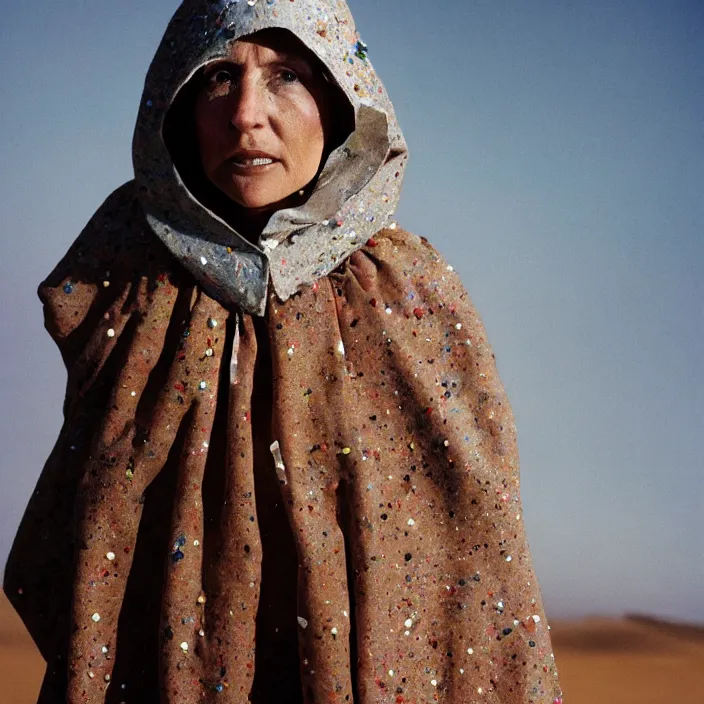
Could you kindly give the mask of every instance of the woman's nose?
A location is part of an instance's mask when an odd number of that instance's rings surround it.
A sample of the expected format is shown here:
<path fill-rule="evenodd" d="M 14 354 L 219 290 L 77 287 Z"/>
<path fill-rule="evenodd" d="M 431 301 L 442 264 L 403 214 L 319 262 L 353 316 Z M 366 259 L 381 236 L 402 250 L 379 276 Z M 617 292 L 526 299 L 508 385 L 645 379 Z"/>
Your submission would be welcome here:
<path fill-rule="evenodd" d="M 230 119 L 232 126 L 242 133 L 263 125 L 265 120 L 266 98 L 264 89 L 256 81 L 243 79 L 235 92 L 235 101 Z"/>

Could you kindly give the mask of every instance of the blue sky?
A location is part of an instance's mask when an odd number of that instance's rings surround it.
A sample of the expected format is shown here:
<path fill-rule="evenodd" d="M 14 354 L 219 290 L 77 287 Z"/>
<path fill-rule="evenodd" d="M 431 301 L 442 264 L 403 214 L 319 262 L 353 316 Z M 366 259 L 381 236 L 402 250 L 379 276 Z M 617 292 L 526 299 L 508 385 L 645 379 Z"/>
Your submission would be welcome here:
<path fill-rule="evenodd" d="M 505 0 L 350 0 L 358 26 L 394 102 L 412 154 L 398 219 L 406 228 L 429 238 L 458 270 L 485 321 L 518 422 L 527 528 L 549 613 L 556 616 L 643 611 L 680 619 L 704 621 L 704 445 L 704 5 L 697 0 L 593 0 L 589 3 Z M 44 330 L 35 290 L 107 195 L 131 176 L 131 136 L 145 72 L 176 2 L 32 2 L 31 9 L 3 0 L 0 33 L 0 193 L 0 314 L 5 332 L 0 350 L 1 443 L 0 562 L 4 561 L 23 508 L 58 432 L 65 375 L 57 352 Z"/>

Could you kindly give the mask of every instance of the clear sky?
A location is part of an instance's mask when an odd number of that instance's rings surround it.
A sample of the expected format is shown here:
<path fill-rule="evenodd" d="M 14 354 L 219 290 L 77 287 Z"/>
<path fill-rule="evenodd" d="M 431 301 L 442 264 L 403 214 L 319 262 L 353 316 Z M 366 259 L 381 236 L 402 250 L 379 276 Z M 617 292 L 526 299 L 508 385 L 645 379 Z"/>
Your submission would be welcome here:
<path fill-rule="evenodd" d="M 460 273 L 486 323 L 518 422 L 526 521 L 548 611 L 559 616 L 638 611 L 704 622 L 704 115 L 704 4 L 699 0 L 436 0 L 349 0 L 372 60 L 391 94 L 412 153 L 398 219 L 405 227 L 432 240 Z M 20 3 L 3 0 L 0 30 L 0 320 L 0 397 L 3 409 L 0 427 L 0 564 L 4 561 L 26 501 L 58 432 L 65 375 L 57 352 L 44 330 L 35 290 L 107 195 L 131 176 L 131 136 L 145 72 L 176 2 L 171 0 L 78 1 Z"/>

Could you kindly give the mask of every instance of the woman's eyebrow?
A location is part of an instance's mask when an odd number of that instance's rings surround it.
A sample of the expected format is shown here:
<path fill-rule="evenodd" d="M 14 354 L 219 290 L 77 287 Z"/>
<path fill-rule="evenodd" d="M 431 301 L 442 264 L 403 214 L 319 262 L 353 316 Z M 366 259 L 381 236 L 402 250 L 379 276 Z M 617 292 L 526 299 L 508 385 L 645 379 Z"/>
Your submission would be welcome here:
<path fill-rule="evenodd" d="M 290 64 L 294 64 L 308 68 L 312 70 L 312 66 L 310 61 L 304 57 L 296 53 L 292 52 L 277 51 L 271 59 L 264 61 L 265 65 Z M 244 67 L 244 63 L 228 57 L 223 57 L 214 61 L 209 65 L 213 66 L 226 63 L 239 68 Z"/>
<path fill-rule="evenodd" d="M 276 56 L 271 59 L 272 60 L 267 63 L 276 65 L 279 64 L 289 64 L 304 67 L 312 71 L 311 63 L 305 58 L 298 54 L 280 51 L 276 53 Z"/>
<path fill-rule="evenodd" d="M 313 68 L 311 62 L 303 56 L 294 52 L 276 51 L 274 56 L 270 60 L 266 62 L 269 65 L 277 66 L 286 65 L 292 66 L 312 72 Z"/>

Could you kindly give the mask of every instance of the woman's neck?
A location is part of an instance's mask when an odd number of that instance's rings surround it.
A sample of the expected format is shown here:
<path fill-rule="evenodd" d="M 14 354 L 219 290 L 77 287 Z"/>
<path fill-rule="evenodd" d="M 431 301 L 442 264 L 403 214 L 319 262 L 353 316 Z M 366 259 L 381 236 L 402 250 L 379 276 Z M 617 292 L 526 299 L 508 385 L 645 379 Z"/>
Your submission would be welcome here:
<path fill-rule="evenodd" d="M 257 245 L 260 237 L 274 212 L 287 208 L 296 207 L 304 203 L 308 199 L 307 190 L 301 190 L 280 201 L 261 208 L 245 208 L 231 200 L 223 194 L 210 191 L 202 200 L 203 204 L 219 216 L 239 234 L 253 244 Z"/>

